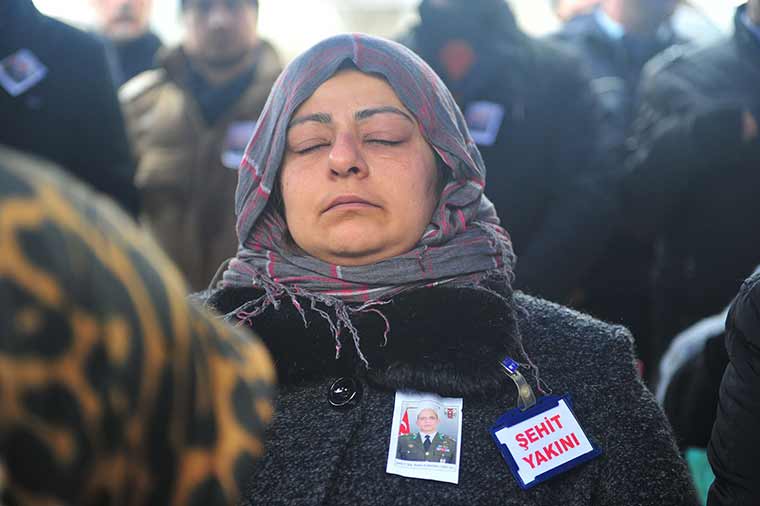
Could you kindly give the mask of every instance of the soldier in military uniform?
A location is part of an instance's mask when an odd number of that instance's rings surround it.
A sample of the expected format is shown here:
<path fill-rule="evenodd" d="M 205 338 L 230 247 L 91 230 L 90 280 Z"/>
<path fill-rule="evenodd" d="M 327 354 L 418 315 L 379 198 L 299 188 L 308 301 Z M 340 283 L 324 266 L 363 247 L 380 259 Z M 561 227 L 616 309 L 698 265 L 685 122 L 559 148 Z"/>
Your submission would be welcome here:
<path fill-rule="evenodd" d="M 455 464 L 457 444 L 455 439 L 437 431 L 439 423 L 439 417 L 437 411 L 432 408 L 423 408 L 418 413 L 416 422 L 419 432 L 399 436 L 396 458 L 403 460 L 433 462 Z"/>

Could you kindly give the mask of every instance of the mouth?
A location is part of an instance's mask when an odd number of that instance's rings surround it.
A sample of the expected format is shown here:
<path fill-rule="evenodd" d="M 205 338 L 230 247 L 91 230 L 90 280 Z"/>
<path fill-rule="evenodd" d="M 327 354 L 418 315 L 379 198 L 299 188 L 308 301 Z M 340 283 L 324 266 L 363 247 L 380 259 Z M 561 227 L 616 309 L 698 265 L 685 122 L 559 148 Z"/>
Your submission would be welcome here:
<path fill-rule="evenodd" d="M 381 207 L 367 200 L 355 195 L 342 195 L 332 200 L 322 211 L 324 213 L 335 210 L 344 210 L 368 208 L 378 208 Z"/>
<path fill-rule="evenodd" d="M 132 13 L 123 13 L 119 15 L 114 19 L 114 23 L 129 24 L 136 22 L 136 21 L 135 17 L 130 14 Z"/>

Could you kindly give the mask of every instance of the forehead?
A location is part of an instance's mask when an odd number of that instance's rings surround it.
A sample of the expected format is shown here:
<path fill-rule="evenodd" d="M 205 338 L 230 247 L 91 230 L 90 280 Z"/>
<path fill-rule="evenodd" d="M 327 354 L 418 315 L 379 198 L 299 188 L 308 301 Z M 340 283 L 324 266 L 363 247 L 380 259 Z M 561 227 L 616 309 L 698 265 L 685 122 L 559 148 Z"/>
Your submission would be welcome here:
<path fill-rule="evenodd" d="M 320 85 L 310 97 L 296 110 L 295 114 L 322 112 L 336 114 L 343 111 L 350 112 L 370 106 L 378 106 L 389 105 L 394 106 L 412 115 L 406 108 L 386 80 L 380 77 L 353 70 L 342 70 Z"/>
<path fill-rule="evenodd" d="M 433 409 L 427 408 L 423 408 L 425 409 L 420 410 L 418 414 L 418 417 L 424 416 L 422 415 L 426 413 L 428 414 L 431 414 L 437 418 L 437 414 Z"/>

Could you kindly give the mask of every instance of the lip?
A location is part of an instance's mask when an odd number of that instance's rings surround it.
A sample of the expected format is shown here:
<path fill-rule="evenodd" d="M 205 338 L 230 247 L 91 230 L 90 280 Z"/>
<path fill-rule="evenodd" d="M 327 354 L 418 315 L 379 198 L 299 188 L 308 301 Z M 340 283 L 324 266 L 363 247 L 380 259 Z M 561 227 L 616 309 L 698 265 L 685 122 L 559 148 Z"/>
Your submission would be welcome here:
<path fill-rule="evenodd" d="M 377 204 L 356 195 L 341 195 L 330 201 L 328 205 L 323 209 L 323 213 L 336 209 L 343 209 L 367 207 L 379 207 Z"/>

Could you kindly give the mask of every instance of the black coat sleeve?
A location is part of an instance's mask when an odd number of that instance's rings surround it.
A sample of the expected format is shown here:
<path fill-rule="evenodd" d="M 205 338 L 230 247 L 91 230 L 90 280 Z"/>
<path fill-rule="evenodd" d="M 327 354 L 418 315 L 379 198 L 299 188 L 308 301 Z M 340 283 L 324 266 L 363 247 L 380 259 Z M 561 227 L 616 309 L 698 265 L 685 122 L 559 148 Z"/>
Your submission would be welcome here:
<path fill-rule="evenodd" d="M 757 464 L 757 452 L 760 447 L 760 341 L 760 275 L 755 274 L 744 283 L 729 312 L 727 323 L 726 345 L 729 361 L 720 388 L 717 414 L 708 448 L 708 457 L 715 474 L 715 480 L 709 491 L 708 506 L 746 505 L 757 504 L 760 497 L 760 468 Z"/>
<path fill-rule="evenodd" d="M 520 288 L 553 300 L 566 302 L 573 289 L 577 288 L 583 275 L 600 254 L 616 223 L 618 201 L 612 171 L 614 165 L 604 140 L 604 126 L 602 120 L 602 109 L 590 86 L 590 78 L 583 72 L 579 61 L 562 51 L 565 61 L 555 64 L 551 85 L 553 89 L 563 91 L 553 93 L 556 100 L 554 122 L 546 127 L 551 129 L 552 143 L 546 148 L 553 150 L 552 162 L 557 168 L 553 182 L 549 182 L 553 187 L 547 207 L 548 211 L 528 247 L 518 258 L 516 279 Z"/>

